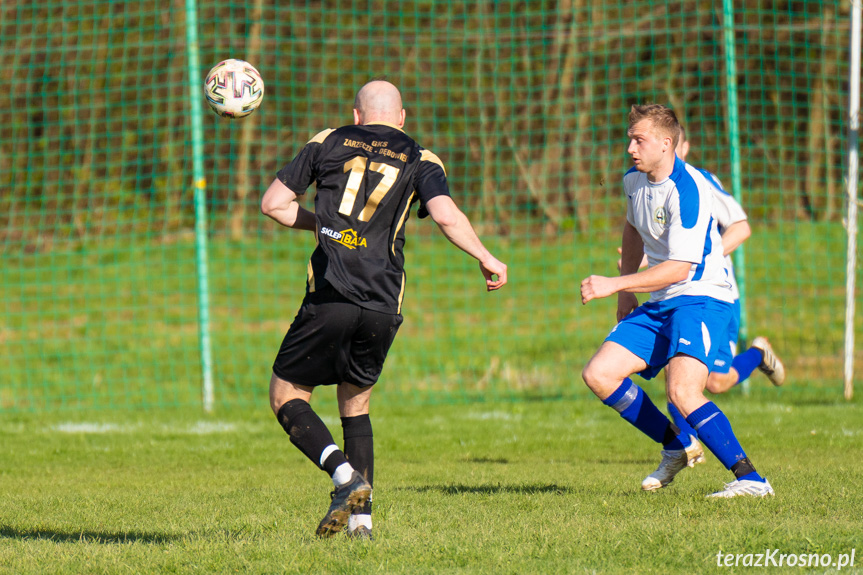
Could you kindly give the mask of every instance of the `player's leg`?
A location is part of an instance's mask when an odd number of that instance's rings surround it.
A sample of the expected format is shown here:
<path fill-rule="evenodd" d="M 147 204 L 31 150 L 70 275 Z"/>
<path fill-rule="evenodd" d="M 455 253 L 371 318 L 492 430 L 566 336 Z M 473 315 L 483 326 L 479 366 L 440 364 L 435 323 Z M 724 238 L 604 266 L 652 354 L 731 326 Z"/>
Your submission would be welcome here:
<path fill-rule="evenodd" d="M 785 379 L 785 371 L 782 363 L 775 354 L 766 338 L 756 337 L 749 349 L 733 358 L 731 369 L 725 374 L 711 372 L 706 389 L 715 394 L 720 394 L 726 392 L 735 386 L 747 380 L 753 371 L 758 369 L 764 373 L 774 385 L 781 386 Z"/>
<path fill-rule="evenodd" d="M 350 481 L 354 469 L 348 462 L 344 453 L 338 448 L 328 428 L 309 404 L 313 388 L 288 382 L 273 373 L 270 383 L 270 403 L 274 413 L 293 444 L 314 463 L 329 474 L 335 486 L 339 487 Z"/>
<path fill-rule="evenodd" d="M 675 341 L 687 343 L 674 347 L 675 355 L 668 361 L 668 397 L 698 434 L 699 438 L 726 468 L 732 471 L 737 478 L 733 485 L 716 495 L 723 496 L 772 494 L 772 488 L 756 471 L 737 439 L 726 416 L 713 402 L 707 400 L 703 393 L 708 377 L 708 365 L 713 365 L 719 353 L 718 349 L 711 350 L 711 341 L 724 341 L 731 312 L 731 305 L 707 298 L 704 302 L 680 308 L 670 324 L 668 333 L 673 336 Z"/>
<path fill-rule="evenodd" d="M 690 442 L 686 448 L 687 453 L 692 456 L 687 462 L 687 466 L 692 467 L 696 464 L 705 462 L 703 451 L 697 439 L 697 432 L 691 427 L 683 416 L 670 400 L 667 396 L 667 365 L 665 369 L 667 409 L 670 418 L 680 431 L 680 435 L 689 438 Z"/>
<path fill-rule="evenodd" d="M 775 353 L 770 343 L 765 336 L 758 336 L 752 342 L 752 346 L 749 351 L 757 351 L 760 355 L 760 361 L 757 365 L 757 368 L 764 373 L 774 386 L 781 386 L 785 381 L 786 375 L 784 365 Z M 753 359 L 755 358 L 753 353 Z"/>
<path fill-rule="evenodd" d="M 737 370 L 732 367 L 728 372 L 724 373 L 711 372 L 706 385 L 706 389 L 713 394 L 721 394 L 726 392 L 742 381 Z"/>
<path fill-rule="evenodd" d="M 316 535 L 328 537 L 339 531 L 346 525 L 351 512 L 356 507 L 362 505 L 371 493 L 371 488 L 348 462 L 344 452 L 336 445 L 328 428 L 308 403 L 313 387 L 343 381 L 347 366 L 347 350 L 360 313 L 358 306 L 344 301 L 334 289 L 308 295 L 291 326 L 274 361 L 270 389 L 271 407 L 292 443 L 317 465 L 329 473 L 335 487 L 327 514 L 317 528 Z"/>
<path fill-rule="evenodd" d="M 783 364 L 776 355 L 766 338 L 757 336 L 753 341 L 751 347 L 744 352 L 734 357 L 731 370 L 723 377 L 714 378 L 713 372 L 706 388 L 712 393 L 724 393 L 736 385 L 745 381 L 749 378 L 752 372 L 758 369 L 766 375 L 775 386 L 781 386 L 785 379 L 785 372 Z"/>
<path fill-rule="evenodd" d="M 737 330 L 738 322 L 733 320 L 729 330 L 729 334 L 728 345 L 720 347 L 719 354 L 712 364 L 711 370 L 707 380 L 706 389 L 713 394 L 720 394 L 726 392 L 746 378 L 741 379 L 739 370 L 734 366 L 737 343 Z"/>
<path fill-rule="evenodd" d="M 369 403 L 372 387 L 380 376 L 390 348 L 403 320 L 402 316 L 377 312 L 363 308 L 350 342 L 345 379 L 338 389 L 339 406 L 343 429 L 345 451 L 349 461 L 365 479 L 370 486 L 374 486 L 374 449 L 372 428 L 369 412 Z M 372 500 L 371 496 L 363 505 L 355 508 L 348 521 L 348 534 L 355 538 L 372 539 Z"/>
<path fill-rule="evenodd" d="M 704 454 L 697 437 L 697 433 L 688 423 L 685 418 L 669 399 L 667 402 L 667 410 L 671 420 L 680 431 L 680 436 L 688 437 L 690 441 L 685 449 L 687 456 L 687 466 L 692 467 L 697 464 L 705 462 Z"/>
<path fill-rule="evenodd" d="M 758 474 L 736 437 L 727 416 L 712 402 L 707 400 L 701 392 L 696 375 L 700 372 L 704 374 L 703 382 L 706 378 L 706 367 L 694 358 L 681 355 L 675 358 L 669 365 L 669 394 L 675 404 L 690 424 L 698 433 L 699 438 L 726 468 L 733 472 L 737 480 L 726 486 L 726 489 L 711 496 L 732 497 L 738 495 L 753 495 L 760 496 L 772 494 L 773 490 L 763 477 Z"/>
<path fill-rule="evenodd" d="M 344 442 L 344 451 L 349 462 L 364 478 L 370 486 L 374 487 L 374 451 L 373 432 L 369 412 L 369 400 L 372 387 L 363 388 L 344 382 L 338 386 L 338 397 Z M 372 496 L 362 506 L 354 509 L 348 521 L 348 533 L 356 537 L 371 538 L 372 528 Z"/>
<path fill-rule="evenodd" d="M 690 402 L 705 403 L 703 392 L 708 376 L 708 365 L 718 371 L 729 371 L 732 354 L 730 347 L 724 346 L 711 350 L 711 341 L 730 341 L 731 305 L 709 298 L 688 297 L 667 301 L 668 313 L 660 330 L 667 345 L 666 388 L 669 414 L 681 431 L 693 440 L 685 450 L 663 450 L 659 467 L 644 480 L 642 487 L 649 490 L 667 486 L 681 470 L 705 460 L 697 431 L 684 417 L 690 412 L 681 410 L 680 405 Z M 677 381 L 685 381 L 688 387 L 680 386 Z M 736 338 L 736 325 L 733 331 Z"/>
<path fill-rule="evenodd" d="M 679 430 L 656 407 L 640 386 L 636 385 L 629 376 L 647 368 L 647 362 L 615 341 L 606 340 L 582 371 L 582 376 L 586 384 L 604 404 L 614 409 L 627 421 L 653 440 L 666 446 L 677 447 Z"/>

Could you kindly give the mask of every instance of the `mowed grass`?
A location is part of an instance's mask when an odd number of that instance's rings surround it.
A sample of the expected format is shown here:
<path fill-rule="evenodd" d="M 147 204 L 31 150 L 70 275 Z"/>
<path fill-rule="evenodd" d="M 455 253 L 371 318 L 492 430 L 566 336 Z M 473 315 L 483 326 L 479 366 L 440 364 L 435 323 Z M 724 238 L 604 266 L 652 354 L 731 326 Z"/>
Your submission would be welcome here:
<path fill-rule="evenodd" d="M 194 408 L 201 403 L 201 361 L 193 242 L 187 239 L 163 242 L 135 237 L 125 241 L 107 240 L 72 250 L 0 257 L 0 348 L 4 357 L 0 378 L 0 413 L 113 408 Z M 554 237 L 486 238 L 489 247 L 510 265 L 508 286 L 498 292 L 487 294 L 475 261 L 450 244 L 429 222 L 412 222 L 406 254 L 407 286 L 403 310 L 405 320 L 387 360 L 378 402 L 399 405 L 572 396 L 572 382 L 615 323 L 616 297 L 581 304 L 578 285 L 589 274 L 615 275 L 620 228 L 616 223 Z M 747 324 L 750 336 L 767 335 L 786 364 L 790 384 L 781 393 L 837 398 L 843 390 L 845 235 L 839 224 L 790 224 L 767 226 L 759 223 L 746 246 Z M 218 405 L 247 408 L 257 404 L 256 390 L 268 380 L 270 365 L 303 297 L 308 258 L 314 246 L 313 235 L 282 231 L 233 243 L 217 235 L 209 244 L 210 321 L 215 400 Z M 856 340 L 863 338 L 863 313 L 856 314 Z M 857 365 L 863 365 L 863 349 L 856 350 Z"/>
<path fill-rule="evenodd" d="M 712 456 L 658 493 L 641 493 L 640 481 L 659 461 L 659 448 L 593 398 L 538 402 L 482 403 L 424 407 L 372 406 L 376 441 L 375 542 L 354 542 L 343 536 L 318 541 L 312 534 L 329 501 L 330 480 L 291 445 L 261 398 L 260 409 L 220 411 L 207 417 L 197 410 L 62 412 L 47 415 L 9 414 L 0 423 L 0 571 L 10 573 L 519 573 L 665 573 L 744 572 L 749 568 L 717 568 L 717 553 L 759 553 L 771 548 L 783 553 L 849 553 L 861 544 L 863 411 L 858 402 L 810 402 L 785 395 L 780 402 L 766 390 L 749 398 L 735 392 L 718 398 L 755 465 L 770 479 L 778 494 L 766 499 L 707 500 L 703 497 L 732 478 Z M 341 435 L 331 389 L 322 389 L 317 407 L 339 442 Z M 863 549 L 857 549 L 857 566 L 841 572 L 861 572 Z M 647 384 L 653 397 L 661 397 L 657 384 Z M 832 569 L 795 569 L 794 572 L 828 572 Z"/>

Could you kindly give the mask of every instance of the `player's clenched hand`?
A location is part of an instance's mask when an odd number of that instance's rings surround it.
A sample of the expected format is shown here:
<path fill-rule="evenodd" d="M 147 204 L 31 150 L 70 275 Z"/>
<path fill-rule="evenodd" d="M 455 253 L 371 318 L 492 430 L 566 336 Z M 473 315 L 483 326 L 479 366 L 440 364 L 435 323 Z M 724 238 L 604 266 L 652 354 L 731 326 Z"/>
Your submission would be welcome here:
<path fill-rule="evenodd" d="M 616 292 L 614 285 L 614 279 L 602 276 L 591 275 L 581 282 L 581 289 L 582 303 L 585 304 L 594 299 L 606 298 Z"/>
<path fill-rule="evenodd" d="M 638 301 L 636 295 L 628 292 L 618 292 L 618 298 L 617 321 L 621 321 L 634 310 L 638 307 Z"/>
<path fill-rule="evenodd" d="M 486 281 L 487 291 L 493 291 L 499 289 L 507 283 L 507 266 L 493 257 L 487 259 L 479 262 L 480 269 Z M 493 278 L 497 275 L 497 279 Z"/>

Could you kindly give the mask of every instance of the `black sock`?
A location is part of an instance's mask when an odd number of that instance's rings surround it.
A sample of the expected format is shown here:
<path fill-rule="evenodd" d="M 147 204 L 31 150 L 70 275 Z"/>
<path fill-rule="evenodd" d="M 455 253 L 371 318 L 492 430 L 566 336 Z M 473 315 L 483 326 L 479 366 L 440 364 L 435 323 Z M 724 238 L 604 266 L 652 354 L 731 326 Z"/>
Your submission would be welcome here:
<path fill-rule="evenodd" d="M 342 422 L 345 453 L 349 462 L 366 480 L 373 487 L 374 463 L 373 434 L 369 414 L 357 416 L 340 418 Z M 354 514 L 371 514 L 372 502 L 370 498 L 362 508 L 355 509 Z"/>
<path fill-rule="evenodd" d="M 738 479 L 756 471 L 754 467 L 748 457 L 744 457 L 736 462 L 730 469 L 734 474 L 737 479 Z"/>
<path fill-rule="evenodd" d="M 663 446 L 667 446 L 680 434 L 680 430 L 674 423 L 670 422 L 669 423 L 664 433 L 664 436 L 662 442 Z"/>
<path fill-rule="evenodd" d="M 333 438 L 329 430 L 323 422 L 306 401 L 299 399 L 295 399 L 285 403 L 278 411 L 277 419 L 289 436 L 291 442 L 304 454 L 318 466 L 326 470 L 331 477 L 338 466 L 347 461 L 343 452 L 337 449 L 330 453 L 323 464 L 320 460 L 321 456 L 326 448 L 334 444 Z"/>

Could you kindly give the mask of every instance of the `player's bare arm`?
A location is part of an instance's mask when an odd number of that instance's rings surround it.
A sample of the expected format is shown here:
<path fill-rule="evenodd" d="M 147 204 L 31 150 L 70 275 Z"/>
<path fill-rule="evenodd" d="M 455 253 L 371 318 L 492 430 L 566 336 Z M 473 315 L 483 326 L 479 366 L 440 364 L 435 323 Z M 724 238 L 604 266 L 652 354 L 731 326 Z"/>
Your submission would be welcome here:
<path fill-rule="evenodd" d="M 644 244 L 637 230 L 627 221 L 624 225 L 621 243 L 621 258 L 618 263 L 618 267 L 622 275 L 628 275 L 636 272 L 644 252 Z M 598 299 L 610 296 L 621 291 L 619 284 L 614 278 L 593 275 L 582 280 L 581 287 L 582 303 L 585 304 L 593 299 Z M 619 307 L 627 308 L 623 314 L 623 317 L 637 307 L 637 299 L 632 295 L 626 296 L 622 294 L 619 298 Z M 622 317 L 620 308 L 618 312 L 618 320 Z"/>
<path fill-rule="evenodd" d="M 262 198 L 261 207 L 262 213 L 277 222 L 286 227 L 310 231 L 315 231 L 316 225 L 314 213 L 300 206 L 296 199 L 298 195 L 277 178 L 272 182 Z"/>
<path fill-rule="evenodd" d="M 495 258 L 484 246 L 472 227 L 468 219 L 449 196 L 440 195 L 431 199 L 425 204 L 429 214 L 450 242 L 479 261 L 481 271 L 486 281 L 487 291 L 493 291 L 499 289 L 507 283 L 507 266 Z"/>
<path fill-rule="evenodd" d="M 584 279 L 581 284 L 582 302 L 586 303 L 594 299 L 604 298 L 619 292 L 638 293 L 645 293 L 654 292 L 686 279 L 693 263 L 674 260 L 668 260 L 653 267 L 643 271 L 618 277 L 608 277 L 592 275 Z"/>
<path fill-rule="evenodd" d="M 621 275 L 636 273 L 640 269 L 647 266 L 647 258 L 644 252 L 644 242 L 637 230 L 629 221 L 625 221 L 622 235 L 620 251 L 621 257 L 618 264 L 618 269 Z M 619 291 L 618 296 L 618 302 L 615 319 L 619 322 L 635 310 L 639 304 L 638 300 L 634 293 Z"/>
<path fill-rule="evenodd" d="M 644 243 L 636 228 L 629 221 L 625 221 L 622 233 L 621 248 L 621 258 L 619 266 L 620 275 L 624 275 L 636 273 L 640 267 L 645 255 L 644 252 Z"/>
<path fill-rule="evenodd" d="M 727 256 L 731 253 L 747 239 L 751 236 L 751 228 L 746 220 L 741 220 L 726 228 L 722 234 L 723 251 L 723 255 Z"/>
<path fill-rule="evenodd" d="M 649 263 L 646 254 L 642 258 L 641 262 L 639 265 L 639 269 L 642 268 L 647 267 L 648 263 Z M 622 265 L 622 258 L 617 259 L 617 268 L 620 272 Z M 617 251 L 619 255 L 622 255 L 622 247 L 617 247 Z"/>

